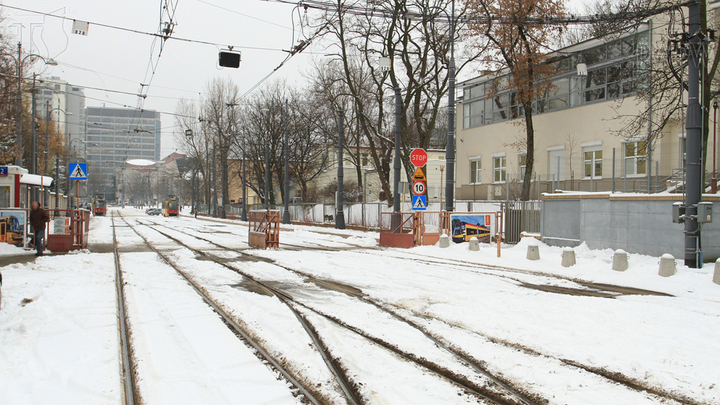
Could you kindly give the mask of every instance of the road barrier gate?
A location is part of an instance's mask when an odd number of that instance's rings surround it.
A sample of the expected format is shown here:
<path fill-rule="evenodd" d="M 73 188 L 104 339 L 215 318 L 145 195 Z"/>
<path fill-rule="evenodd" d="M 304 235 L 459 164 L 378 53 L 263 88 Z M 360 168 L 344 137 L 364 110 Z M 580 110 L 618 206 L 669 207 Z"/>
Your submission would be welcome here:
<path fill-rule="evenodd" d="M 249 232 L 249 245 L 254 248 L 266 249 L 267 248 L 279 248 L 279 234 L 280 212 L 276 210 L 257 210 L 248 212 Z"/>

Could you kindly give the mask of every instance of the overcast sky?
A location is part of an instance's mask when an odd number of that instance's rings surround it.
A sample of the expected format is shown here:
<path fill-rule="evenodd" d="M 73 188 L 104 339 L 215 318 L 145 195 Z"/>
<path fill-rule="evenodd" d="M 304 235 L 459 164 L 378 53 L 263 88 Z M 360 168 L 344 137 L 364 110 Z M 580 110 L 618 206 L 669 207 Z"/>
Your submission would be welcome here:
<path fill-rule="evenodd" d="M 150 59 L 156 66 L 143 108 L 173 113 L 179 98 L 198 100 L 207 82 L 215 77 L 228 77 L 233 79 L 244 93 L 275 68 L 287 55 L 280 49 L 289 49 L 293 44 L 293 5 L 256 0 L 178 0 L 174 21 L 177 25 L 172 36 L 233 46 L 243 54 L 240 69 L 218 68 L 217 61 L 219 46 L 168 40 L 158 61 L 158 53 L 161 41 L 157 41 L 152 52 L 153 37 L 104 27 L 92 23 L 99 23 L 147 32 L 157 32 L 160 19 L 160 0 L 105 1 L 89 0 L 4 0 L 3 5 L 14 6 L 65 17 L 65 20 L 3 7 L 5 23 L 11 33 L 21 38 L 25 51 L 31 46 L 34 53 L 53 58 L 61 65 L 54 67 L 38 67 L 44 75 L 57 76 L 75 85 L 116 90 L 137 94 L 141 89 L 141 83 L 148 83 L 151 76 Z M 272 79 L 284 78 L 291 84 L 302 84 L 302 72 L 308 69 L 313 59 L 322 59 L 326 53 L 327 42 L 318 42 L 290 60 Z M 85 89 L 87 106 L 138 107 L 139 97 L 97 90 Z M 175 150 L 174 138 L 175 122 L 171 115 L 163 115 L 162 158 Z M 91 22 L 87 37 L 71 33 L 73 19 Z M 297 12 L 295 12 L 295 38 L 301 35 Z M 243 47 L 268 48 L 273 50 L 247 49 Z M 310 35 L 307 27 L 303 33 Z"/>

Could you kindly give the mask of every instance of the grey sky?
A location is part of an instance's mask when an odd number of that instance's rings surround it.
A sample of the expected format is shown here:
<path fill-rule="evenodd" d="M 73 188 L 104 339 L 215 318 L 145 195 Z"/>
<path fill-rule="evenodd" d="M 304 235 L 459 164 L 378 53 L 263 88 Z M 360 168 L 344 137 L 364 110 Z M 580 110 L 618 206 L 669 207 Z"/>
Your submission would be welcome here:
<path fill-rule="evenodd" d="M 156 33 L 160 20 L 160 0 L 107 1 L 87 0 L 10 0 L 3 5 L 15 6 L 66 17 L 65 20 L 4 8 L 5 23 L 14 34 L 19 35 L 19 22 L 23 26 L 21 37 L 25 50 L 32 46 L 33 52 L 56 59 L 60 66 L 41 68 L 43 74 L 57 76 L 75 85 L 118 90 L 136 94 L 150 78 L 149 64 L 153 37 L 97 26 L 93 22 Z M 165 44 L 161 58 L 157 59 L 160 43 L 158 39 L 151 59 L 158 64 L 143 108 L 174 113 L 178 98 L 198 99 L 206 83 L 214 77 L 232 77 L 243 93 L 275 68 L 287 55 L 280 50 L 292 47 L 293 25 L 290 18 L 294 6 L 257 0 L 178 0 L 174 36 L 235 46 L 243 53 L 240 69 L 220 69 L 217 65 L 217 54 L 220 48 L 215 46 L 170 40 Z M 313 58 L 323 58 L 326 44 L 317 43 L 288 62 L 273 78 L 285 78 L 292 84 L 303 80 L 301 72 L 308 68 Z M 86 105 L 116 107 L 124 105 L 138 107 L 138 97 L 127 95 L 86 89 Z M 175 122 L 172 116 L 164 114 L 161 157 L 175 151 L 174 138 Z M 91 22 L 87 37 L 71 34 L 72 19 Z M 243 49 L 242 46 L 277 49 L 277 51 Z M 295 12 L 295 38 L 298 38 L 300 26 Z M 234 13 L 212 5 L 239 12 Z"/>

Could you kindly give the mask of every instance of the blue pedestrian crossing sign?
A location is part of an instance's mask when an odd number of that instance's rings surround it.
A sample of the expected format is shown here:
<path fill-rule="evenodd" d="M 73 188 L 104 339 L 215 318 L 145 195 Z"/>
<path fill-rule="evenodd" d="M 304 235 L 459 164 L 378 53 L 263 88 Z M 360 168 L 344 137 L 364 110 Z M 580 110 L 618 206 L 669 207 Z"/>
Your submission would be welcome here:
<path fill-rule="evenodd" d="M 70 180 L 87 180 L 87 163 L 70 163 L 68 170 L 70 174 L 69 177 Z"/>
<path fill-rule="evenodd" d="M 426 210 L 427 208 L 427 195 L 413 195 L 412 198 L 412 209 L 415 210 Z"/>

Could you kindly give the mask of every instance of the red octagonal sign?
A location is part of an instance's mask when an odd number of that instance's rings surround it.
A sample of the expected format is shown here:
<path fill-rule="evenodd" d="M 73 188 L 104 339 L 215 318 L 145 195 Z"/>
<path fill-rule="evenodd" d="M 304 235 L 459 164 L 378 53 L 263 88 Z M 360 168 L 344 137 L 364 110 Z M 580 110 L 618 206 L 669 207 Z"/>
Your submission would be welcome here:
<path fill-rule="evenodd" d="M 420 148 L 416 148 L 411 152 L 410 157 L 411 163 L 416 167 L 422 167 L 426 165 L 428 158 L 427 154 L 425 150 Z"/>

